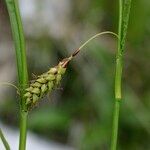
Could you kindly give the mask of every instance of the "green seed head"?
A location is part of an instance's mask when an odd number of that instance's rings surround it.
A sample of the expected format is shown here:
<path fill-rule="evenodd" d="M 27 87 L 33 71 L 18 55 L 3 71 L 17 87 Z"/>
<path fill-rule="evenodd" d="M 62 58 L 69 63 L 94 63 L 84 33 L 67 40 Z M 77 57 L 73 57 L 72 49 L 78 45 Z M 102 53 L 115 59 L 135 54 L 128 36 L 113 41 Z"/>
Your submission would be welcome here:
<path fill-rule="evenodd" d="M 66 66 L 69 60 L 65 59 L 62 61 L 56 66 L 52 68 L 50 68 L 48 72 L 44 73 L 37 78 L 33 83 L 31 83 L 29 87 L 25 90 L 27 92 L 24 94 L 25 100 L 27 102 L 25 102 L 27 109 L 27 110 L 31 110 L 41 98 L 45 96 L 48 92 L 50 92 L 54 89 L 60 84 L 62 77 L 66 70 Z"/>

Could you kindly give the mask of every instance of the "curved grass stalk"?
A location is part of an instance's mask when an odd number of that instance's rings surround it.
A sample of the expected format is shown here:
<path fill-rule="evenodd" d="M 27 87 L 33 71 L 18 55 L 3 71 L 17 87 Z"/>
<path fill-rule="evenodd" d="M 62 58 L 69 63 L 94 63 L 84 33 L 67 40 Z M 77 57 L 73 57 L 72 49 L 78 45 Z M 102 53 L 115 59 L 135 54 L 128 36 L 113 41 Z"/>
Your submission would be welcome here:
<path fill-rule="evenodd" d="M 120 40 L 118 40 L 118 48 L 116 56 L 116 65 L 115 82 L 115 101 L 113 117 L 112 131 L 111 144 L 111 150 L 116 150 L 117 146 L 118 126 L 119 118 L 120 105 L 122 97 L 122 92 L 121 87 L 122 83 L 122 79 L 123 61 L 123 55 L 125 47 L 125 43 L 127 31 L 129 18 L 131 4 L 131 0 L 119 0 L 119 18 L 118 35 Z"/>
<path fill-rule="evenodd" d="M 97 33 L 97 34 L 93 36 L 84 43 L 79 47 L 80 50 L 92 40 L 102 35 L 109 34 L 116 36 L 118 39 L 119 37 L 116 33 L 109 31 L 105 31 L 103 32 Z"/>
<path fill-rule="evenodd" d="M 103 31 L 105 32 L 101 32 L 96 34 L 83 43 L 78 49 L 74 51 L 74 52 L 71 56 L 73 57 L 77 55 L 83 47 L 85 47 L 89 42 L 98 37 L 102 35 L 109 34 L 116 36 L 118 39 L 119 41 L 119 37 L 116 33 L 109 31 Z"/>
<path fill-rule="evenodd" d="M 28 80 L 27 67 L 26 59 L 25 42 L 24 37 L 22 24 L 19 10 L 18 1 L 19 0 L 5 0 L 6 2 L 7 7 L 10 19 L 11 27 L 14 41 L 16 53 L 17 68 L 18 72 L 18 77 L 20 93 L 20 102 L 19 100 L 20 108 L 20 137 L 19 146 L 19 150 L 25 150 L 26 146 L 26 132 L 27 120 L 28 112 L 26 111 L 26 107 L 23 95 L 24 95 L 24 90 L 28 84 Z"/>

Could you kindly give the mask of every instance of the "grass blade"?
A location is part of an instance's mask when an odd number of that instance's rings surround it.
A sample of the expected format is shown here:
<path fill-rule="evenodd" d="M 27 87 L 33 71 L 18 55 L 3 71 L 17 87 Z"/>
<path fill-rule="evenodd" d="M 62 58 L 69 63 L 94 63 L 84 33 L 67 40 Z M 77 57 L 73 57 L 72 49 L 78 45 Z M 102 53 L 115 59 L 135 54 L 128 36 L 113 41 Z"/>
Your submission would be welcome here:
<path fill-rule="evenodd" d="M 20 102 L 19 100 L 20 106 L 20 136 L 19 149 L 21 150 L 25 150 L 26 144 L 26 134 L 27 118 L 27 114 L 26 107 L 23 95 L 24 95 L 24 90 L 27 86 L 28 82 L 28 79 L 27 66 L 26 59 L 25 42 L 24 37 L 22 24 L 19 10 L 18 1 L 16 0 L 5 0 L 6 2 L 9 15 L 10 19 L 11 27 L 14 41 L 16 53 L 16 57 L 18 73 L 18 77 L 20 94 Z"/>

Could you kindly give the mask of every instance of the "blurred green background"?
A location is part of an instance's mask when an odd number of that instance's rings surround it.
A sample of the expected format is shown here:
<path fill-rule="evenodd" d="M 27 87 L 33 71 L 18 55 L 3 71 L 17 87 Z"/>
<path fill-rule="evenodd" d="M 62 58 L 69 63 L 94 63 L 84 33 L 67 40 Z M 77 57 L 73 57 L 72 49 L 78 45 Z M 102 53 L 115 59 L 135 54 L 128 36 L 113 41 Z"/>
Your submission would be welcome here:
<path fill-rule="evenodd" d="M 76 149 L 85 150 L 105 150 L 109 149 L 112 125 L 112 115 L 114 99 L 114 81 L 115 63 L 116 39 L 108 34 L 93 41 L 85 48 L 81 52 L 70 64 L 59 88 L 43 99 L 37 108 L 30 112 L 28 126 L 30 131 L 47 138 L 58 142 L 70 145 Z M 50 1 L 46 0 L 29 0 L 25 1 L 21 0 L 20 5 L 26 39 L 27 49 L 27 59 L 30 79 L 33 79 L 32 74 L 38 75 L 45 71 L 50 67 L 54 66 L 63 58 L 68 56 L 74 49 L 78 48 L 81 44 L 91 36 L 98 32 L 108 30 L 117 32 L 118 16 L 118 0 L 106 0 L 78 0 L 74 1 L 64 0 L 54 0 Z M 123 98 L 121 106 L 120 120 L 118 142 L 118 150 L 146 150 L 150 149 L 150 41 L 150 1 L 146 0 L 137 0 L 132 2 L 131 14 L 127 38 L 123 76 Z M 17 78 L 15 64 L 15 55 L 10 27 L 9 19 L 4 0 L 0 0 L 0 48 L 1 54 L 0 59 L 0 81 L 8 81 L 16 84 Z M 12 126 L 18 126 L 18 96 L 15 90 L 9 87 L 0 87 L 0 115 L 1 121 Z"/>

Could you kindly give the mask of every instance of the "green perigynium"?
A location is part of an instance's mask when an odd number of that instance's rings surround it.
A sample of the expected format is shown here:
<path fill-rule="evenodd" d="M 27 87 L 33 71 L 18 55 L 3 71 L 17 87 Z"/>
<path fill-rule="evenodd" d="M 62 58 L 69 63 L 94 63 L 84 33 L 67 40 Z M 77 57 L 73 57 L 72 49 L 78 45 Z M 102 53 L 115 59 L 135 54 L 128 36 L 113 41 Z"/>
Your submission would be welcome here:
<path fill-rule="evenodd" d="M 66 70 L 66 66 L 71 59 L 73 57 L 69 57 L 61 61 L 58 65 L 54 67 L 49 69 L 48 71 L 37 77 L 37 79 L 29 85 L 29 87 L 25 89 L 25 95 L 24 93 L 25 101 L 27 109 L 28 110 L 32 109 L 38 102 L 41 98 L 45 96 L 48 92 L 50 92 L 58 86 L 62 78 L 62 77 Z"/>

